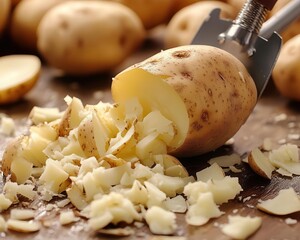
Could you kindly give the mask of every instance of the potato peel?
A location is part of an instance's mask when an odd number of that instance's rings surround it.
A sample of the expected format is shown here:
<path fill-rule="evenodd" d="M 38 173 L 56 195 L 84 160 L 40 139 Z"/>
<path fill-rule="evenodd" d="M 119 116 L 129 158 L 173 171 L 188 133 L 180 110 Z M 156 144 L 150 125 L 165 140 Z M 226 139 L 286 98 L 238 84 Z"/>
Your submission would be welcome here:
<path fill-rule="evenodd" d="M 287 189 L 283 189 L 279 191 L 278 195 L 271 199 L 264 201 L 263 201 L 256 205 L 258 209 L 267 213 L 268 213 L 276 215 L 285 215 L 293 213 L 298 212 L 300 211 L 300 199 L 296 192 L 295 192 L 293 188 L 289 188 Z"/>

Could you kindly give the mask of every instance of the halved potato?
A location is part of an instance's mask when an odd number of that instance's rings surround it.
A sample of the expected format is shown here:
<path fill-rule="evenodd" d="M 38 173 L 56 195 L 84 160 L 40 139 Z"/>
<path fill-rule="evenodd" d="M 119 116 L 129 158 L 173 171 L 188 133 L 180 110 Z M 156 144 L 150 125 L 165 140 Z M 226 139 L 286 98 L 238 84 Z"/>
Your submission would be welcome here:
<path fill-rule="evenodd" d="M 0 57 L 0 76 L 1 80 L 0 85 L 0 104 L 5 104 L 15 102 L 25 95 L 28 91 L 32 89 L 38 80 L 41 67 L 41 62 L 37 56 L 31 55 L 10 55 L 6 56 Z"/>
<path fill-rule="evenodd" d="M 175 130 L 175 136 L 169 144 L 169 152 L 183 156 L 191 156 L 207 152 L 218 148 L 235 134 L 249 116 L 256 102 L 257 96 L 256 88 L 253 80 L 242 63 L 232 55 L 220 49 L 214 47 L 201 45 L 183 46 L 163 51 L 141 62 L 136 64 L 117 75 L 114 79 L 112 85 L 112 97 L 117 102 L 123 102 L 136 96 L 143 107 L 145 115 L 154 110 L 159 110 L 165 117 L 173 122 Z"/>

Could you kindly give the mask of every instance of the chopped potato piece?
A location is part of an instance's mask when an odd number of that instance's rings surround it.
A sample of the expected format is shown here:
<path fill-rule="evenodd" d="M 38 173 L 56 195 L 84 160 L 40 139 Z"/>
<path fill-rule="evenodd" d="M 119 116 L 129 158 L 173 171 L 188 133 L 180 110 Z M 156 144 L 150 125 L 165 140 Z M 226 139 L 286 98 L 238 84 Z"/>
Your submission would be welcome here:
<path fill-rule="evenodd" d="M 15 124 L 13 119 L 8 117 L 1 117 L 0 119 L 1 123 L 0 128 L 0 133 L 2 133 L 7 136 L 12 136 L 15 132 Z"/>
<path fill-rule="evenodd" d="M 261 202 L 257 204 L 257 208 L 265 212 L 276 215 L 285 215 L 300 211 L 300 199 L 299 197 L 296 193 L 293 188 L 289 188 L 287 189 L 283 189 L 279 191 L 278 195 L 271 199 L 266 200 Z"/>
<path fill-rule="evenodd" d="M 29 115 L 29 119 L 31 120 L 33 124 L 37 125 L 39 124 L 48 123 L 58 119 L 62 117 L 62 112 L 60 112 L 58 108 L 45 108 L 34 106 Z"/>
<path fill-rule="evenodd" d="M 7 228 L 10 230 L 23 233 L 27 233 L 36 232 L 40 230 L 41 226 L 38 222 L 32 221 L 26 221 L 13 219 L 9 219 L 7 222 Z"/>
<path fill-rule="evenodd" d="M 252 217 L 246 216 L 248 217 L 238 216 L 228 216 L 229 223 L 228 221 L 228 223 L 221 226 L 221 231 L 225 234 L 234 239 L 246 239 L 251 235 L 257 231 L 260 227 L 262 223 L 262 219 L 259 217 Z"/>
<path fill-rule="evenodd" d="M 0 195 L 0 212 L 1 212 L 7 209 L 12 205 L 12 201 L 8 198 L 2 193 Z"/>
<path fill-rule="evenodd" d="M 173 234 L 177 228 L 176 220 L 176 216 L 173 212 L 167 211 L 162 208 L 156 206 L 152 206 L 146 211 L 145 215 L 145 219 L 147 223 L 149 226 L 151 232 L 155 234 L 159 234 L 168 235 Z"/>
<path fill-rule="evenodd" d="M 120 194 L 113 192 L 111 192 L 99 199 L 95 200 L 91 203 L 89 224 L 94 230 L 102 228 L 106 226 L 110 222 L 114 224 L 121 222 L 131 223 L 135 220 L 141 220 L 141 216 L 135 209 L 133 204 L 127 199 Z"/>
<path fill-rule="evenodd" d="M 30 209 L 12 209 L 10 213 L 10 218 L 13 219 L 20 220 L 24 220 L 33 219 L 35 216 L 35 211 Z"/>
<path fill-rule="evenodd" d="M 66 225 L 77 221 L 81 218 L 76 217 L 73 211 L 71 210 L 67 210 L 69 211 L 64 211 L 60 213 L 60 215 L 59 220 L 61 225 Z"/>
<path fill-rule="evenodd" d="M 270 162 L 270 161 L 266 155 L 257 148 L 254 148 L 250 153 L 248 157 L 248 162 L 253 171 L 257 173 L 259 175 L 265 178 L 271 179 L 272 175 L 272 173 L 275 169 L 275 168 Z"/>
<path fill-rule="evenodd" d="M 3 216 L 0 215 L 0 233 L 3 232 L 5 232 L 7 229 L 7 225 L 5 219 L 4 220 Z"/>
<path fill-rule="evenodd" d="M 212 193 L 208 192 L 200 194 L 196 202 L 188 207 L 188 210 L 186 216 L 186 220 L 188 224 L 196 226 L 200 226 L 205 224 L 212 218 L 216 218 L 222 215 L 224 213 L 220 211 L 218 207 L 214 201 Z"/>
<path fill-rule="evenodd" d="M 206 182 L 211 179 L 214 180 L 220 180 L 224 178 L 225 176 L 225 174 L 223 170 L 217 163 L 213 163 L 211 166 L 204 169 L 196 173 L 197 181 L 201 181 Z"/>
<path fill-rule="evenodd" d="M 235 154 L 221 156 L 213 158 L 208 161 L 208 163 L 212 165 L 213 163 L 217 163 L 220 167 L 228 167 L 236 164 L 240 164 L 241 163 L 241 159 L 239 155 L 234 153 Z"/>
<path fill-rule="evenodd" d="M 44 171 L 40 177 L 40 181 L 44 184 L 45 188 L 55 193 L 59 193 L 65 190 L 66 189 L 62 188 L 62 184 L 68 179 L 69 175 L 64 171 L 60 162 L 49 159 L 46 161 L 46 165 Z"/>

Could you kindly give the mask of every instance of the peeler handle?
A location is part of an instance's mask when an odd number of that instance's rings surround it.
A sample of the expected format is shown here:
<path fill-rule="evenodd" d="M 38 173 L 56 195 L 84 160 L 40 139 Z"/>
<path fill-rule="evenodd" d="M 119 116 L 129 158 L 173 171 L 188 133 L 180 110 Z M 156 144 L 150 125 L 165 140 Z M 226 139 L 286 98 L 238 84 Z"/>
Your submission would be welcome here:
<path fill-rule="evenodd" d="M 284 7 L 277 13 L 271 18 L 264 23 L 260 31 L 259 35 L 267 39 L 271 36 L 274 31 L 279 33 L 283 30 L 292 22 L 298 18 L 300 18 L 300 0 L 292 0 Z"/>
<path fill-rule="evenodd" d="M 257 2 L 263 5 L 266 9 L 270 11 L 274 6 L 276 4 L 277 0 L 256 0 Z"/>

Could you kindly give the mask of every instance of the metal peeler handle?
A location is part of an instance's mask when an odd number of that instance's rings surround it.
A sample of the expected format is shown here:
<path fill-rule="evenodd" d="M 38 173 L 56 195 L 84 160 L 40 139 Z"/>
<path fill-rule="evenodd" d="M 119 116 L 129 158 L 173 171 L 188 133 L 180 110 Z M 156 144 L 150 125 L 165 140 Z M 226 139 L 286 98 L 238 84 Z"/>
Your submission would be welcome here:
<path fill-rule="evenodd" d="M 277 13 L 264 23 L 259 34 L 261 36 L 267 39 L 271 36 L 274 31 L 279 33 L 283 30 L 292 22 L 298 18 L 300 18 L 300 0 L 293 0 L 290 2 Z"/>

